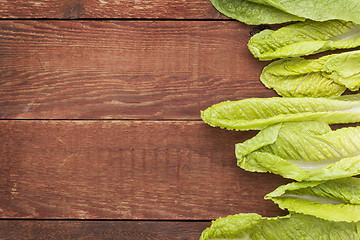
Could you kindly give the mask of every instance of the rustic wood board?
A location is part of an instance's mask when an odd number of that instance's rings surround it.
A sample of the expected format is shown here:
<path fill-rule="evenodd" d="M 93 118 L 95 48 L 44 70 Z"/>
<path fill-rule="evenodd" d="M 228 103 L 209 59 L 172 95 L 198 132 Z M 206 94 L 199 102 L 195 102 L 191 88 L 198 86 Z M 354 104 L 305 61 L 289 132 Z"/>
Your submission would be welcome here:
<path fill-rule="evenodd" d="M 103 21 L 0 21 L 0 53 L 1 59 L 0 78 L 0 118 L 17 119 L 199 119 L 199 112 L 213 104 L 227 100 L 233 100 L 259 96 L 266 97 L 275 96 L 274 92 L 265 88 L 259 80 L 259 76 L 266 62 L 261 62 L 251 56 L 246 44 L 252 30 L 251 27 L 237 22 L 187 21 Z"/>
<path fill-rule="evenodd" d="M 261 62 L 251 56 L 246 45 L 251 35 L 260 30 L 255 26 L 249 26 L 229 19 L 219 13 L 208 0 L 139 1 L 77 0 L 56 1 L 52 0 L 2 0 L 0 10 L 0 147 L 0 225 L 0 239 L 198 239 L 202 231 L 210 225 L 210 220 L 241 212 L 256 212 L 268 217 L 287 214 L 270 201 L 264 201 L 263 195 L 290 181 L 275 175 L 247 172 L 237 167 L 233 145 L 255 135 L 257 131 L 241 132 L 228 131 L 211 127 L 200 121 L 200 111 L 217 102 L 255 97 L 276 97 L 274 92 L 265 88 L 259 81 L 259 75 L 267 62 Z"/>
<path fill-rule="evenodd" d="M 288 180 L 271 174 L 259 174 L 246 172 L 236 166 L 236 160 L 234 156 L 234 144 L 252 136 L 256 132 L 232 132 L 210 127 L 201 122 L 195 121 L 53 121 L 26 120 L 8 121 L 2 120 L 0 124 L 0 176 L 0 218 L 78 219 L 126 219 L 209 220 L 224 216 L 241 212 L 257 212 L 265 216 L 275 216 L 282 213 L 274 203 L 264 200 L 263 196 Z"/>
<path fill-rule="evenodd" d="M 118 1 L 102 0 L 63 0 L 61 1 L 55 0 L 1 0 L 0 18 L 30 18 L 73 19 L 86 18 L 105 19 L 110 18 L 125 19 L 129 18 L 156 19 L 211 19 L 226 18 L 217 11 L 211 4 L 209 0 L 190 0 L 192 1 L 176 0 L 167 1 L 161 0 L 122 0 Z"/>
<path fill-rule="evenodd" d="M 173 221 L 76 221 L 72 220 L 68 221 L 46 221 L 42 220 L 38 221 L 10 220 L 4 220 L 0 222 L 0 238 L 3 240 L 39 240 L 78 239 L 96 239 L 127 240 L 142 239 L 171 240 L 198 239 L 201 233 L 206 227 L 210 226 L 210 222 L 202 222 L 192 221 L 188 222 L 180 221 L 181 222 Z"/>

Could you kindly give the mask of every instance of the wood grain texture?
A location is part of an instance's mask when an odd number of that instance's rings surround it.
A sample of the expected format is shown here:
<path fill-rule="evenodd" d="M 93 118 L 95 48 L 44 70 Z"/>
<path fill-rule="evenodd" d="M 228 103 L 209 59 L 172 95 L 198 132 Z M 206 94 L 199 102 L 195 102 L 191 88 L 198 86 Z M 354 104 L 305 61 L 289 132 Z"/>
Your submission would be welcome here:
<path fill-rule="evenodd" d="M 132 240 L 136 239 L 149 240 L 188 240 L 199 239 L 200 234 L 206 227 L 210 226 L 210 222 L 185 222 L 163 221 L 95 221 L 35 221 L 13 220 L 4 220 L 0 222 L 0 238 L 3 240 L 71 240 L 97 240 L 101 239 L 118 240 Z"/>
<path fill-rule="evenodd" d="M 267 90 L 259 80 L 259 76 L 266 62 L 260 62 L 252 56 L 247 48 L 247 42 L 250 36 L 251 27 L 237 22 L 222 21 L 218 22 L 205 21 L 43 21 L 0 21 L 0 118 L 14 119 L 199 119 L 199 112 L 213 104 L 223 101 L 241 99 L 251 97 L 265 97 L 276 96 L 273 90 Z"/>
<path fill-rule="evenodd" d="M 264 195 L 289 181 L 271 174 L 261 174 L 246 172 L 236 166 L 236 160 L 234 154 L 234 144 L 253 136 L 256 132 L 233 132 L 210 127 L 198 121 L 43 121 L 1 120 L 0 128 L 0 218 L 72 219 L 190 219 L 209 220 L 224 216 L 241 212 L 256 212 L 265 216 L 276 216 L 283 213 L 276 205 L 263 199 Z"/>
<path fill-rule="evenodd" d="M 212 19 L 225 18 L 212 5 L 209 0 L 193 0 L 189 1 L 179 0 L 166 1 L 162 0 L 119 0 L 115 1 L 111 0 L 64 0 L 60 1 L 54 0 L 1 0 L 0 18 L 33 18 L 69 19 L 90 18 L 102 19 L 111 18 L 119 18 L 124 19 L 128 18 L 155 19 Z"/>

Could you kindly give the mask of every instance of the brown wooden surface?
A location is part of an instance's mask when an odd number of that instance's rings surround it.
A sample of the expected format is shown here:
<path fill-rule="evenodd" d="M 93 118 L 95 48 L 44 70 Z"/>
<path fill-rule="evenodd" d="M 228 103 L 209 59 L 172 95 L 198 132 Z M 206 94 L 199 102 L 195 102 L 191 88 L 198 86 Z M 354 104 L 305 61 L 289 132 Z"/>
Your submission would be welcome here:
<path fill-rule="evenodd" d="M 217 102 L 247 98 L 276 96 L 274 92 L 266 89 L 259 81 L 259 76 L 266 63 L 253 59 L 246 46 L 250 36 L 259 29 L 231 20 L 218 13 L 208 0 L 141 1 L 73 0 L 60 1 L 48 0 L 3 0 L 0 6 L 0 216 L 0 239 L 197 239 L 213 219 L 240 212 L 254 212 L 267 216 L 285 215 L 273 202 L 263 200 L 264 195 L 280 185 L 290 181 L 274 175 L 250 173 L 237 167 L 233 145 L 255 135 L 256 131 L 242 132 L 227 131 L 208 126 L 200 121 L 200 111 Z"/>
<path fill-rule="evenodd" d="M 250 137 L 254 132 L 241 133 L 211 128 L 200 122 L 186 121 L 19 121 L 0 121 L 1 172 L 0 187 L 0 218 L 15 218 L 126 219 L 184 219 L 209 220 L 239 212 L 258 212 L 266 216 L 274 216 L 282 212 L 272 202 L 263 200 L 264 195 L 287 181 L 274 175 L 248 173 L 237 167 L 234 155 L 234 144 Z"/>
<path fill-rule="evenodd" d="M 63 19 L 86 18 L 94 18 L 98 19 L 111 18 L 119 18 L 124 19 L 128 18 L 157 19 L 212 19 L 225 18 L 211 4 L 209 0 L 190 0 L 192 1 L 176 0 L 167 1 L 161 0 L 120 0 L 116 1 L 112 0 L 64 0 L 60 1 L 56 0 L 1 0 L 0 18 L 46 18 Z"/>
<path fill-rule="evenodd" d="M 181 22 L 165 21 L 108 21 L 104 22 L 84 21 L 0 21 L 1 86 L 0 91 L 0 118 L 65 119 L 199 119 L 199 111 L 215 103 L 227 100 L 233 100 L 257 96 L 275 96 L 274 91 L 266 90 L 259 80 L 260 71 L 267 63 L 258 61 L 250 55 L 246 45 L 252 28 L 239 22 L 185 21 Z"/>
<path fill-rule="evenodd" d="M 210 226 L 210 222 L 187 222 L 165 221 L 42 221 L 5 220 L 0 222 L 0 239 L 5 240 L 54 240 L 59 239 L 74 240 L 72 239 L 81 240 L 88 239 L 131 240 L 138 239 L 147 240 L 151 239 L 162 240 L 181 240 L 198 239 L 201 233 L 206 227 Z"/>

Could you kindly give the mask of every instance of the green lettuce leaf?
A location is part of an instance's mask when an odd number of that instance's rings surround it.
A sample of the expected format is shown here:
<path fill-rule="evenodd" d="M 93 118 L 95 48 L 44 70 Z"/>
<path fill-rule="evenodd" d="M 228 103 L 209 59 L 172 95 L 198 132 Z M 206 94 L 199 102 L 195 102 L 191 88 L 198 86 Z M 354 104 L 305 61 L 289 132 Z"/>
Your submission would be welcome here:
<path fill-rule="evenodd" d="M 355 47 L 360 46 L 360 25 L 349 22 L 338 20 L 331 20 L 323 22 L 319 22 L 308 20 L 308 21 L 291 24 L 274 31 L 269 29 L 264 30 L 259 33 L 254 35 L 248 42 L 248 48 L 253 55 L 261 60 L 271 60 L 277 58 L 293 57 L 313 54 L 329 50 L 354 48 Z"/>
<path fill-rule="evenodd" d="M 357 91 L 360 87 L 360 51 L 352 51 L 339 54 L 328 55 L 317 59 L 307 59 L 299 57 L 283 59 L 271 63 L 264 68 L 260 76 L 261 82 L 268 88 L 272 88 L 280 95 L 284 97 L 326 97 L 339 96 L 348 88 L 352 91 Z"/>
<path fill-rule="evenodd" d="M 300 17 L 289 14 L 278 9 L 273 7 L 261 4 L 256 3 L 246 0 L 210 0 L 214 7 L 220 12 L 229 17 L 248 24 L 252 25 L 265 24 L 271 24 L 287 22 L 292 21 L 300 21 L 305 19 Z"/>
<path fill-rule="evenodd" d="M 307 240 L 324 239 L 335 240 L 354 239 L 352 240 L 360 239 L 360 222 L 353 222 L 331 221 L 318 218 L 308 215 L 294 213 L 281 217 L 267 218 L 254 213 L 239 213 L 241 214 L 231 215 L 224 218 L 220 218 L 212 222 L 211 226 L 203 231 L 199 240 L 221 239 L 256 240 L 273 240 L 277 239 L 290 240 L 290 239 Z"/>
<path fill-rule="evenodd" d="M 269 172 L 280 175 L 286 178 L 294 179 L 298 181 L 325 180 L 354 176 L 360 173 L 360 126 L 343 128 L 332 131 L 328 124 L 316 121 L 310 122 L 296 122 L 280 123 L 266 128 L 260 131 L 256 136 L 241 143 L 236 144 L 235 150 L 238 166 L 246 170 L 254 172 Z"/>
<path fill-rule="evenodd" d="M 327 97 L 340 96 L 346 89 L 346 87 L 333 81 L 331 78 L 323 75 L 319 66 L 319 59 L 314 60 L 297 57 L 298 58 L 292 58 L 282 59 L 271 63 L 264 68 L 260 77 L 261 82 L 269 89 L 274 89 L 280 96 L 287 97 Z"/>
<path fill-rule="evenodd" d="M 274 191 L 265 196 L 265 199 L 270 199 L 276 203 L 282 209 L 286 209 L 292 212 L 294 212 L 312 215 L 319 218 L 336 221 L 356 222 L 360 221 L 360 178 L 345 178 L 341 179 L 317 182 L 294 182 L 281 186 Z"/>
<path fill-rule="evenodd" d="M 272 6 L 285 12 L 298 16 L 318 21 L 323 21 L 337 19 L 349 21 L 353 21 L 360 24 L 360 1 L 356 0 L 316 0 L 293 0 L 289 1 L 281 0 L 249 0 L 255 3 L 267 5 Z"/>
<path fill-rule="evenodd" d="M 264 68 L 260 77 L 261 82 L 268 88 L 273 89 L 280 95 L 284 97 L 331 97 L 341 95 L 347 88 L 354 92 L 360 89 L 360 51 L 351 51 L 338 54 L 329 55 L 316 59 L 307 59 L 299 57 L 283 59 L 271 63 Z"/>
<path fill-rule="evenodd" d="M 360 121 L 360 94 L 354 94 L 352 95 L 344 95 L 339 97 L 329 98 L 313 98 L 309 97 L 291 98 L 276 97 L 270 98 L 250 98 L 237 101 L 226 101 L 214 105 L 201 112 L 201 116 L 202 120 L 211 126 L 225 128 L 231 130 L 259 130 L 271 125 L 282 122 L 297 121 L 310 121 L 315 120 L 322 121 L 329 124 L 342 123 L 352 123 Z"/>
<path fill-rule="evenodd" d="M 356 91 L 360 89 L 360 51 L 350 51 L 352 52 L 341 53 L 343 54 L 332 55 L 327 60 L 323 67 L 322 72 L 323 75 L 331 79 L 335 82 L 339 84 L 343 85 L 353 91 Z"/>

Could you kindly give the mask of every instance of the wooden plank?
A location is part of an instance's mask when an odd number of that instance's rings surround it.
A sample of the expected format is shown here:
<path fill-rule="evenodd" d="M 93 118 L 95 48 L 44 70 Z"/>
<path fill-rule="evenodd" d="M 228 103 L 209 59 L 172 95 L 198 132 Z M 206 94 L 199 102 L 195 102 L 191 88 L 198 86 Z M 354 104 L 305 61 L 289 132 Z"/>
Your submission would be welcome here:
<path fill-rule="evenodd" d="M 254 135 L 255 131 L 241 132 L 228 131 L 211 127 L 201 122 L 193 121 L 76 121 L 2 120 L 0 126 L 0 218 L 80 219 L 190 219 L 209 220 L 224 216 L 241 212 L 256 212 L 266 216 L 276 216 L 283 213 L 276 205 L 263 199 L 264 195 L 289 181 L 271 174 L 261 174 L 246 172 L 236 166 L 236 160 L 234 154 L 234 144 L 245 140 Z"/>
<path fill-rule="evenodd" d="M 77 239 L 97 240 L 100 239 L 125 240 L 148 239 L 160 240 L 193 239 L 198 239 L 204 229 L 210 226 L 210 222 L 186 222 L 164 221 L 47 221 L 15 220 L 4 220 L 0 222 L 0 238 L 3 240 L 18 240 L 22 239 L 33 240 Z"/>
<path fill-rule="evenodd" d="M 94 18 L 99 18 L 103 19 L 110 18 L 119 18 L 123 19 L 130 18 L 152 19 L 156 18 L 167 19 L 212 19 L 225 18 L 212 5 L 209 0 L 193 0 L 189 1 L 177 0 L 168 1 L 158 0 L 154 0 L 150 1 L 146 0 L 124 0 L 120 1 L 100 0 L 65 0 L 61 1 L 53 0 L 5 0 L 1 1 L 0 18 L 42 18 L 65 19 Z"/>
<path fill-rule="evenodd" d="M 266 89 L 258 79 L 263 68 L 267 63 L 259 61 L 252 56 L 247 48 L 247 44 L 252 28 L 237 22 L 186 21 L 31 21 L 0 21 L 0 118 L 15 119 L 199 119 L 199 111 L 217 102 L 260 96 L 264 97 L 277 96 L 274 92 Z"/>

